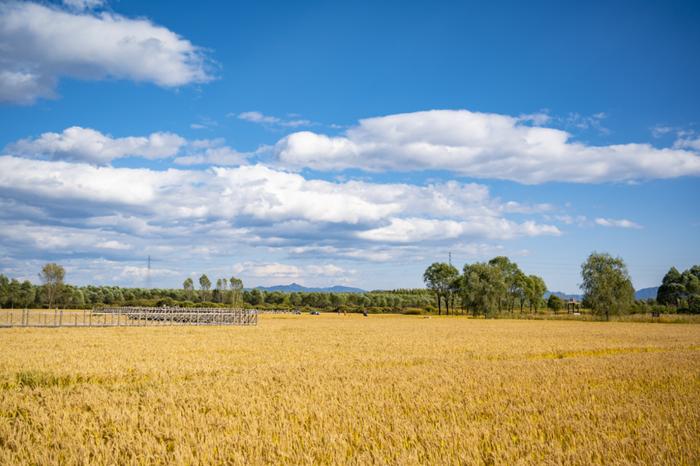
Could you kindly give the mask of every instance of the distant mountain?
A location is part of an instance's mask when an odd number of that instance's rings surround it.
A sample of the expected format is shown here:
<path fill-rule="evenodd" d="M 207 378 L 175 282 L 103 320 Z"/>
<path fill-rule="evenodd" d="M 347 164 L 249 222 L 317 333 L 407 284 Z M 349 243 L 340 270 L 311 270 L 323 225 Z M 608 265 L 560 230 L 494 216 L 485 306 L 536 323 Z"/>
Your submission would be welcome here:
<path fill-rule="evenodd" d="M 267 287 L 260 286 L 255 288 L 263 291 L 298 292 L 317 292 L 340 293 L 363 293 L 367 291 L 358 288 L 336 285 L 336 286 L 321 288 L 307 287 L 294 283 L 287 285 L 279 285 Z"/>
<path fill-rule="evenodd" d="M 635 299 L 643 300 L 648 299 L 656 299 L 658 288 L 659 287 L 651 287 L 647 288 L 644 288 L 636 291 L 635 294 Z"/>
<path fill-rule="evenodd" d="M 651 298 L 655 299 L 657 295 L 658 287 L 651 287 L 638 290 L 635 293 L 635 299 L 644 300 Z M 555 291 L 553 292 L 547 291 L 544 296 L 547 300 L 551 294 L 556 295 L 565 300 L 571 299 L 582 300 L 583 295 L 577 294 L 568 294 L 561 292 Z"/>
<path fill-rule="evenodd" d="M 549 296 L 553 294 L 559 297 L 563 300 L 567 300 L 574 299 L 578 301 L 582 301 L 583 295 L 579 294 L 568 294 L 563 292 L 557 291 L 546 291 L 544 295 L 544 298 L 548 300 Z"/>

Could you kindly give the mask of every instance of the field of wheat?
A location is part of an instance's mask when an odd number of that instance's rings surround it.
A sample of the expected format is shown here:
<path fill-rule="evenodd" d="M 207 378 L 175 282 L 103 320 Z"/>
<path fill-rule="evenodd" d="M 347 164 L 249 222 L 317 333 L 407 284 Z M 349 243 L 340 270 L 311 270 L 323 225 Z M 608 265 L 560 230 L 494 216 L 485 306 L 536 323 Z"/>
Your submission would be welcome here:
<path fill-rule="evenodd" d="M 71 328 L 0 330 L 0 464 L 242 464 L 279 463 L 501 464 L 532 463 L 603 464 L 698 464 L 700 460 L 700 325 L 486 320 L 397 316 L 263 316 L 258 327 Z"/>

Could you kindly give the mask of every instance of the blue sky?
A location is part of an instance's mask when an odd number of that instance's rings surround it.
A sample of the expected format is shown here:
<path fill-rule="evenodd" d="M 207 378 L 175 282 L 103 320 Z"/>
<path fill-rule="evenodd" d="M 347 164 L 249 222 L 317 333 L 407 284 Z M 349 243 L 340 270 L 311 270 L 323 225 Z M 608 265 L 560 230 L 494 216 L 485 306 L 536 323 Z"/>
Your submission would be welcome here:
<path fill-rule="evenodd" d="M 153 256 L 152 283 L 178 287 L 187 276 L 241 276 L 247 286 L 297 282 L 309 285 L 349 284 L 369 289 L 420 286 L 423 268 L 451 252 L 457 265 L 503 254 L 511 256 L 526 272 L 543 275 L 551 290 L 578 291 L 580 264 L 591 251 L 606 251 L 626 259 L 635 287 L 656 286 L 669 266 L 684 268 L 700 261 L 698 200 L 700 167 L 700 29 L 700 8 L 696 2 L 488 2 L 200 2 L 196 3 L 75 0 L 63 2 L 5 2 L 0 11 L 0 272 L 31 280 L 46 260 L 65 264 L 70 282 L 143 286 L 147 255 Z"/>

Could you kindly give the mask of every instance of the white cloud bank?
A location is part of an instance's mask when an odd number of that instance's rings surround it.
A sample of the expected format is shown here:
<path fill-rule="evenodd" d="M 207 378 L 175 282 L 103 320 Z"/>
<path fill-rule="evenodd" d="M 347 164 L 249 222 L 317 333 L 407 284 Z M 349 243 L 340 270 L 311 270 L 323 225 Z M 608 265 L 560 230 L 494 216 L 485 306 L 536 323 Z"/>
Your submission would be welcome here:
<path fill-rule="evenodd" d="M 290 134 L 276 144 L 275 153 L 280 163 L 293 168 L 307 167 L 319 170 L 338 170 L 353 168 L 374 171 L 444 170 L 476 178 L 503 179 L 528 184 L 534 184 L 552 181 L 586 183 L 620 181 L 700 175 L 700 155 L 683 149 L 658 149 L 648 144 L 621 144 L 602 146 L 592 146 L 571 140 L 571 135 L 563 130 L 523 124 L 524 119 L 500 114 L 471 112 L 466 110 L 433 110 L 364 119 L 337 137 L 306 131 Z"/>
<path fill-rule="evenodd" d="M 146 137 L 135 137 L 113 138 L 93 129 L 75 126 L 65 129 L 62 133 L 47 132 L 34 139 L 29 138 L 20 140 L 7 146 L 5 151 L 19 156 L 31 158 L 45 158 L 57 160 L 82 161 L 97 164 L 106 164 L 115 159 L 127 156 L 138 156 L 151 159 L 175 156 L 187 140 L 173 133 L 161 132 L 154 133 Z"/>
<path fill-rule="evenodd" d="M 158 132 L 145 136 L 132 136 L 116 138 L 93 129 L 75 126 L 65 129 L 61 133 L 47 132 L 35 138 L 27 138 L 19 140 L 6 146 L 4 152 L 18 157 L 59 161 L 84 162 L 96 165 L 107 165 L 115 159 L 132 156 L 149 159 L 174 158 L 173 163 L 180 165 L 202 165 L 235 166 L 245 163 L 247 158 L 259 152 L 243 153 L 226 146 L 224 139 L 201 139 L 189 141 L 177 134 L 166 132 Z M 267 146 L 262 146 L 260 151 L 267 150 Z"/>
<path fill-rule="evenodd" d="M 90 228 L 118 229 L 137 235 L 154 230 L 153 225 L 172 225 L 167 234 L 197 235 L 197 229 L 213 229 L 238 235 L 244 232 L 252 240 L 286 242 L 320 238 L 345 244 L 366 242 L 377 243 L 404 243 L 471 238 L 508 239 L 520 236 L 556 235 L 560 233 L 556 227 L 528 221 L 517 222 L 504 217 L 513 207 L 491 197 L 486 186 L 453 182 L 423 186 L 389 183 L 374 183 L 351 181 L 342 183 L 308 179 L 298 174 L 277 170 L 261 165 L 246 165 L 235 168 L 216 167 L 206 171 L 161 170 L 103 167 L 60 161 L 39 161 L 3 155 L 0 159 L 0 196 L 34 208 L 69 205 L 76 217 L 88 219 Z M 106 238 L 101 243 L 115 249 L 116 243 L 104 243 L 115 238 Z"/>
<path fill-rule="evenodd" d="M 146 19 L 132 19 L 109 12 L 94 13 L 80 10 L 96 6 L 101 2 L 83 0 L 68 2 L 70 8 L 66 10 L 36 3 L 12 1 L 0 3 L 0 102 L 31 104 L 39 98 L 51 98 L 56 96 L 55 89 L 60 78 L 65 76 L 82 79 L 114 78 L 153 83 L 166 88 L 210 81 L 213 77 L 209 72 L 206 58 L 200 48 L 173 32 Z"/>

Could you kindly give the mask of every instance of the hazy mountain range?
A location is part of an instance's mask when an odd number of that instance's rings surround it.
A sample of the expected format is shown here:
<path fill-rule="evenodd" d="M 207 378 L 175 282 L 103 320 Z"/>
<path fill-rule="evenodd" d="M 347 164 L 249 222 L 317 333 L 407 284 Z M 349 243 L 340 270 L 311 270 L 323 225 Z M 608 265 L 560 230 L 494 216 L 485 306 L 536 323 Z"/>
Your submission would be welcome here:
<path fill-rule="evenodd" d="M 255 287 L 260 290 L 267 291 L 296 292 L 321 292 L 344 293 L 362 293 L 367 291 L 359 288 L 357 288 L 337 285 L 329 287 L 320 288 L 303 286 L 296 283 L 292 283 L 288 285 L 278 285 L 267 287 Z"/>
<path fill-rule="evenodd" d="M 263 291 L 298 292 L 312 292 L 347 293 L 363 293 L 367 291 L 359 288 L 336 285 L 329 287 L 306 287 L 296 283 L 292 283 L 287 285 L 278 285 L 266 287 L 260 286 L 255 288 Z M 635 293 L 635 299 L 643 299 L 656 298 L 658 287 L 650 287 L 637 290 Z M 565 300 L 572 299 L 581 300 L 584 295 L 578 294 L 568 294 L 563 292 L 555 291 L 551 292 L 547 291 L 544 296 L 546 300 L 552 293 Z"/>
<path fill-rule="evenodd" d="M 635 299 L 643 300 L 651 298 L 655 299 L 657 295 L 658 287 L 651 287 L 640 289 L 635 291 Z M 546 300 L 551 294 L 556 295 L 565 300 L 571 299 L 575 299 L 580 301 L 584 296 L 580 294 L 569 294 L 557 291 L 552 291 L 554 292 L 547 291 L 544 296 Z"/>

